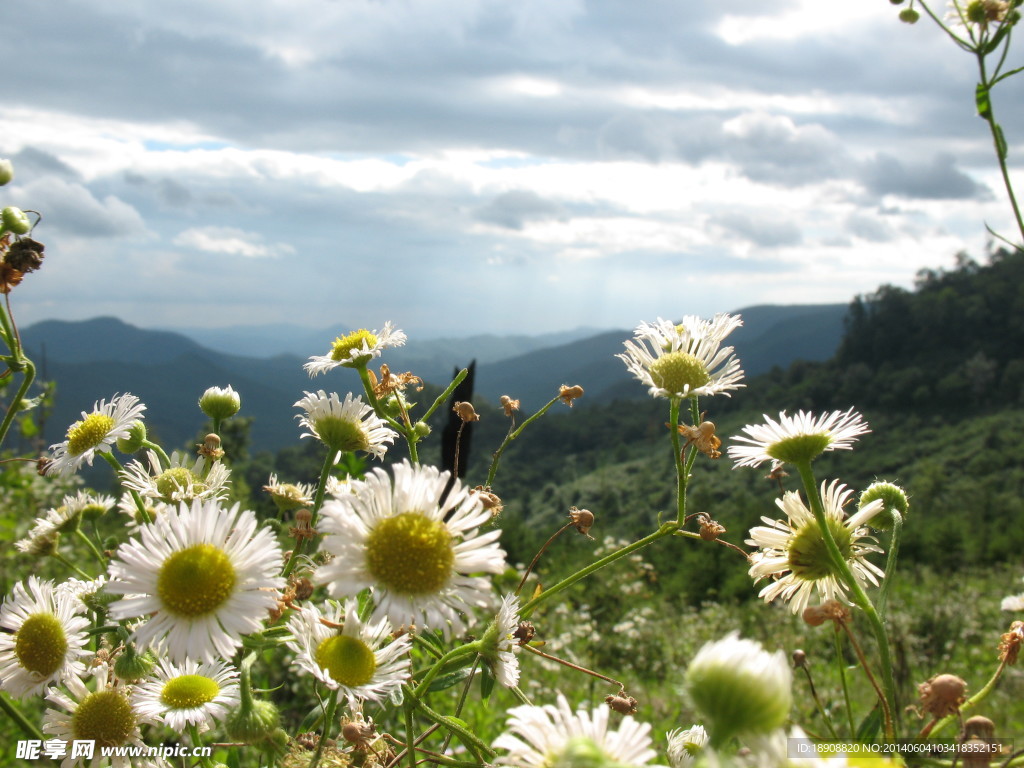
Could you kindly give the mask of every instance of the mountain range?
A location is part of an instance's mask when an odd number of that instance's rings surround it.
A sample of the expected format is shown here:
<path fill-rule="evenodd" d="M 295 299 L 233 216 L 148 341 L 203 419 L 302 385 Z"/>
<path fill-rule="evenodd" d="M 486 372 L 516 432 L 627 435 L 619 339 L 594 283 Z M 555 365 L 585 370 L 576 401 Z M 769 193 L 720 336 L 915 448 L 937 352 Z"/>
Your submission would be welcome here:
<path fill-rule="evenodd" d="M 43 428 L 46 442 L 60 441 L 66 429 L 96 402 L 126 391 L 138 395 L 147 406 L 146 419 L 151 434 L 168 447 L 184 447 L 192 442 L 204 419 L 197 406 L 198 397 L 207 387 L 231 385 L 242 396 L 242 414 L 254 417 L 251 434 L 253 450 L 276 450 L 299 439 L 293 404 L 308 390 L 358 391 L 360 382 L 353 371 L 341 369 L 311 380 L 301 366 L 311 354 L 326 354 L 334 333 L 313 334 L 306 329 L 296 333 L 295 353 L 245 355 L 220 352 L 181 332 L 138 328 L 110 316 L 82 321 L 41 321 L 22 330 L 23 347 L 38 366 L 41 379 L 57 381 L 56 403 Z M 412 371 L 429 383 L 444 387 L 454 371 L 476 360 L 476 397 L 495 401 L 504 393 L 521 400 L 525 412 L 533 412 L 556 394 L 560 384 L 580 384 L 586 389 L 585 403 L 647 396 L 615 357 L 632 331 L 578 330 L 542 336 L 474 336 L 463 339 L 410 340 L 407 346 L 388 350 L 383 360 L 395 371 Z M 842 337 L 846 304 L 757 306 L 739 310 L 745 324 L 729 337 L 749 377 L 800 359 L 815 361 L 832 357 Z M 280 339 L 260 347 L 260 339 L 271 338 L 267 330 L 256 327 L 245 333 L 233 328 L 229 348 L 252 351 L 281 348 Z M 195 332 L 195 336 L 210 339 L 217 334 Z M 225 349 L 223 334 L 217 346 Z"/>

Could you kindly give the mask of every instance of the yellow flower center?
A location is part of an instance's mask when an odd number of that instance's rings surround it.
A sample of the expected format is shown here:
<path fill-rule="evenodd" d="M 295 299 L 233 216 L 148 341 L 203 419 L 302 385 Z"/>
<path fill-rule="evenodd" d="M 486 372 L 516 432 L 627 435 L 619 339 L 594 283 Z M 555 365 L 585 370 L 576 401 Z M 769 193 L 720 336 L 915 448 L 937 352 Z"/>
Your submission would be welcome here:
<path fill-rule="evenodd" d="M 206 490 L 206 486 L 188 469 L 184 467 L 173 467 L 159 474 L 155 480 L 155 485 L 161 499 L 168 503 L 174 502 L 173 494 L 190 488 L 194 497 Z"/>
<path fill-rule="evenodd" d="M 105 690 L 87 695 L 79 704 L 72 717 L 72 729 L 74 740 L 94 740 L 97 747 L 112 747 L 122 745 L 129 741 L 136 723 L 136 716 L 127 698 L 117 690 Z"/>
<path fill-rule="evenodd" d="M 92 413 L 80 421 L 76 422 L 70 426 L 67 433 L 68 453 L 73 456 L 77 456 L 101 444 L 115 425 L 114 417 L 100 413 Z"/>
<path fill-rule="evenodd" d="M 367 568 L 376 580 L 397 593 L 407 595 L 423 595 L 437 593 L 447 584 L 451 576 L 454 559 L 454 550 L 451 535 L 442 521 L 432 519 L 420 512 L 404 512 L 379 522 L 367 537 L 366 548 Z"/>
<path fill-rule="evenodd" d="M 362 350 L 367 347 L 372 349 L 377 346 L 379 340 L 376 335 L 365 329 L 360 329 L 343 337 L 339 337 L 333 342 L 330 358 L 336 362 L 354 362 L 364 361 L 371 356 L 364 354 L 353 357 L 351 353 Z"/>
<path fill-rule="evenodd" d="M 323 640 L 317 647 L 315 654 L 316 663 L 323 669 L 328 672 L 333 680 L 347 686 L 354 687 L 366 684 L 371 680 L 376 669 L 376 659 L 370 647 L 358 638 L 344 635 L 336 635 Z"/>
<path fill-rule="evenodd" d="M 691 391 L 707 384 L 711 377 L 702 363 L 692 354 L 677 351 L 667 353 L 656 360 L 650 367 L 650 374 L 654 384 L 672 394 L 685 396 Z"/>
<path fill-rule="evenodd" d="M 366 450 L 369 446 L 369 438 L 361 422 L 328 415 L 315 419 L 314 426 L 321 441 L 326 445 L 336 451 L 351 452 L 357 450 Z"/>
<path fill-rule="evenodd" d="M 815 581 L 834 574 L 835 572 L 819 527 L 816 520 L 810 520 L 795 532 L 787 548 L 788 563 L 795 577 L 805 581 Z M 840 552 L 845 560 L 851 560 L 853 532 L 840 521 L 827 517 L 827 523 Z"/>
<path fill-rule="evenodd" d="M 173 709 L 192 709 L 212 701 L 220 693 L 220 686 L 212 679 L 203 675 L 190 674 L 176 677 L 167 681 L 162 689 L 160 699 L 162 703 Z"/>
<path fill-rule="evenodd" d="M 63 626 L 58 618 L 51 613 L 35 613 L 26 618 L 21 627 L 15 634 L 15 654 L 21 666 L 25 669 L 44 677 L 49 677 L 57 672 L 63 664 L 68 647 L 68 643 Z"/>
<path fill-rule="evenodd" d="M 195 617 L 211 613 L 221 606 L 232 594 L 236 581 L 235 570 L 227 554 L 222 550 L 210 544 L 198 544 L 171 554 L 161 566 L 157 579 L 157 593 L 165 607 L 174 614 L 185 617 Z"/>

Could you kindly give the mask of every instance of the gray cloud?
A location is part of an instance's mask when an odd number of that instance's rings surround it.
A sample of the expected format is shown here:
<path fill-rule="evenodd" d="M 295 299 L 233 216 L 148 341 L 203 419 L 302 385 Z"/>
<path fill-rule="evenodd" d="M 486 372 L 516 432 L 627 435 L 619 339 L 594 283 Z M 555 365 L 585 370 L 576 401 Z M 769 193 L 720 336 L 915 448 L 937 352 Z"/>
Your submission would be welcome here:
<path fill-rule="evenodd" d="M 90 238 L 113 237 L 144 234 L 147 229 L 142 217 L 134 207 L 114 195 L 107 195 L 100 200 L 82 184 L 69 182 L 53 176 L 45 176 L 16 189 L 16 200 L 22 208 L 29 208 L 43 212 L 47 228 L 67 234 Z"/>
<path fill-rule="evenodd" d="M 796 245 L 803 241 L 803 237 L 799 227 L 792 222 L 780 218 L 763 215 L 753 216 L 735 211 L 714 215 L 709 219 L 709 223 L 722 229 L 729 233 L 764 247 Z"/>
<path fill-rule="evenodd" d="M 878 153 L 874 159 L 864 164 L 861 174 L 861 181 L 868 190 L 877 195 L 891 194 L 905 197 L 928 199 L 989 199 L 993 194 L 988 187 L 978 183 L 956 167 L 955 158 L 948 154 L 938 154 L 929 162 L 903 162 L 891 154 Z"/>
<path fill-rule="evenodd" d="M 565 220 L 568 216 L 562 207 L 545 200 L 536 193 L 529 190 L 514 190 L 500 194 L 473 214 L 478 220 L 512 230 L 521 230 L 528 222 L 550 220 Z"/>

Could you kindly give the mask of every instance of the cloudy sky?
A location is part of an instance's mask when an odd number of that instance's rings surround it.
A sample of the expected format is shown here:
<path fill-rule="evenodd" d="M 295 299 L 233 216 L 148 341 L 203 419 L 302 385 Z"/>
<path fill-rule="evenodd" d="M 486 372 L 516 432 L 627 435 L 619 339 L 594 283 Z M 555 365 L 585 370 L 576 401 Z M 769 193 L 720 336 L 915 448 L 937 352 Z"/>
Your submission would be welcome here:
<path fill-rule="evenodd" d="M 910 286 L 918 268 L 950 266 L 959 249 L 983 256 L 986 223 L 1006 232 L 1011 222 L 984 124 L 973 113 L 974 62 L 928 23 L 901 24 L 888 0 L 230 0 L 154 3 L 125 0 L 5 0 L 5 39 L 0 49 L 0 155 L 13 158 L 17 179 L 0 191 L 1 201 L 44 213 L 36 237 L 47 244 L 46 263 L 11 295 L 18 322 L 115 315 L 144 328 L 289 323 L 313 327 L 380 327 L 389 319 L 413 334 L 538 333 L 582 326 L 628 328 L 643 320 L 727 311 L 758 303 L 843 302 L 884 282 Z M 1024 93 L 1012 81 L 997 91 L 995 106 L 1012 144 L 1024 141 Z"/>

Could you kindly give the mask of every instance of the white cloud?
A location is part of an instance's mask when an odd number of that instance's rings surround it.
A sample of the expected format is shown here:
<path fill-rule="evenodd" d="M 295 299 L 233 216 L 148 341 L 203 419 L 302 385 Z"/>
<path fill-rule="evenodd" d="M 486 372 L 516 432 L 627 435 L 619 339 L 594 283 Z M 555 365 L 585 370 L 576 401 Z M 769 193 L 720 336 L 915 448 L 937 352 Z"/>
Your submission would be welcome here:
<path fill-rule="evenodd" d="M 262 235 L 230 227 L 221 227 L 211 226 L 185 230 L 173 239 L 173 244 L 185 248 L 193 248 L 210 253 L 239 256 L 256 259 L 274 258 L 294 254 L 295 248 L 285 243 L 265 243 Z"/>

